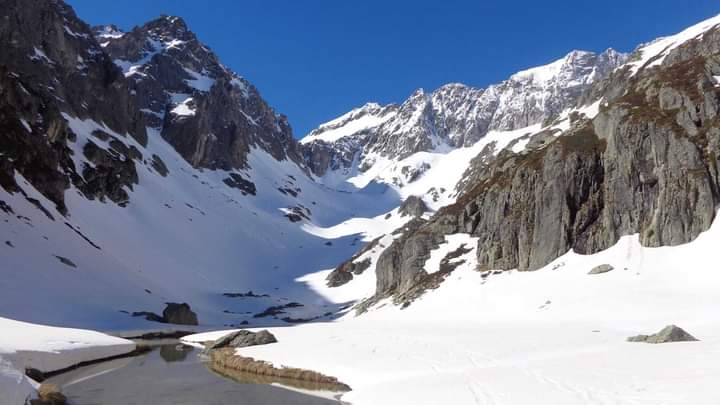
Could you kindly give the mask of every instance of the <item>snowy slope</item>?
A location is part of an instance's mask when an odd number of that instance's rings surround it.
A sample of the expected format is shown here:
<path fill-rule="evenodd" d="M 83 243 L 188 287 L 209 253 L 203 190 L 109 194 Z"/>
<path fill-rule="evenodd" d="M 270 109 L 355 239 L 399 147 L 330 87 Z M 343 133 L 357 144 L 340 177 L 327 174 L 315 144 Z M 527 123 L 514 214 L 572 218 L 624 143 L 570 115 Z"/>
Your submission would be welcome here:
<path fill-rule="evenodd" d="M 18 177 L 24 190 L 48 209 L 54 221 L 20 195 L 0 190 L 0 199 L 12 208 L 12 212 L 0 212 L 5 224 L 0 230 L 5 268 L 0 299 L 0 314 L 35 322 L 120 329 L 153 326 L 122 311 L 162 311 L 165 302 L 189 302 L 203 323 L 216 324 L 272 321 L 267 319 L 253 319 L 252 315 L 270 306 L 295 301 L 308 304 L 307 315 L 299 310 L 298 317 L 308 317 L 323 309 L 324 301 L 293 280 L 301 275 L 331 267 L 350 256 L 358 248 L 357 231 L 339 236 L 317 236 L 303 230 L 300 223 L 292 223 L 282 210 L 300 207 L 317 227 L 334 225 L 351 217 L 380 215 L 397 206 L 398 197 L 392 190 L 380 185 L 355 194 L 335 192 L 311 181 L 294 162 L 276 160 L 263 150 L 255 149 L 249 155 L 250 168 L 241 173 L 256 184 L 257 195 L 246 195 L 222 182 L 227 172 L 195 170 L 150 128 L 149 145 L 142 150 L 146 159 L 155 154 L 165 162 L 170 173 L 164 178 L 149 166 L 139 166 L 139 184 L 130 193 L 130 201 L 125 208 L 109 202 L 89 201 L 72 188 L 66 195 L 70 216 L 65 220 L 43 196 Z M 69 118 L 81 144 L 98 124 Z M 221 294 L 245 292 L 249 290 L 272 297 L 255 299 L 227 298 Z M 43 297 L 29 302 L 25 299 L 38 291 L 43 291 Z M 75 267 L 64 264 L 57 256 L 68 259 Z M 278 190 L 293 189 L 297 196 Z"/>
<path fill-rule="evenodd" d="M 635 235 L 623 237 L 614 247 L 587 257 L 570 252 L 534 273 L 510 271 L 487 275 L 472 271 L 473 265 L 458 268 L 437 290 L 429 292 L 405 310 L 382 304 L 367 314 L 356 317 L 351 313 L 334 323 L 304 325 L 294 328 L 273 329 L 279 344 L 239 349 L 239 353 L 283 365 L 314 369 L 338 377 L 354 389 L 342 398 L 354 404 L 412 403 L 433 404 L 452 396 L 454 403 L 561 404 L 715 404 L 720 396 L 715 381 L 720 369 L 712 354 L 720 349 L 720 325 L 715 315 L 720 308 L 716 293 L 720 285 L 720 277 L 708 263 L 713 260 L 715 248 L 720 241 L 720 225 L 716 224 L 692 243 L 676 247 L 643 248 Z M 653 333 L 674 322 L 699 338 L 700 342 L 651 345 L 624 342 L 626 337 L 640 333 Z M 614 271 L 590 276 L 588 272 L 598 264 L 612 264 Z M 202 342 L 223 332 L 187 338 Z M 462 258 L 472 261 L 473 253 Z"/>
<path fill-rule="evenodd" d="M 327 122 L 321 125 L 299 141 L 303 144 L 318 141 L 329 143 L 335 142 L 343 138 L 357 134 L 361 134 L 376 128 L 394 116 L 395 112 L 393 106 L 383 107 L 376 103 L 369 103 L 359 108 L 353 110 L 337 118 Z"/>
<path fill-rule="evenodd" d="M 627 64 L 630 68 L 631 73 L 634 75 L 640 70 L 649 68 L 661 65 L 668 54 L 674 49 L 690 40 L 701 38 L 704 33 L 720 24 L 720 15 L 703 21 L 684 30 L 677 34 L 665 37 L 659 38 L 647 44 L 641 45 L 633 54 L 633 58 Z"/>

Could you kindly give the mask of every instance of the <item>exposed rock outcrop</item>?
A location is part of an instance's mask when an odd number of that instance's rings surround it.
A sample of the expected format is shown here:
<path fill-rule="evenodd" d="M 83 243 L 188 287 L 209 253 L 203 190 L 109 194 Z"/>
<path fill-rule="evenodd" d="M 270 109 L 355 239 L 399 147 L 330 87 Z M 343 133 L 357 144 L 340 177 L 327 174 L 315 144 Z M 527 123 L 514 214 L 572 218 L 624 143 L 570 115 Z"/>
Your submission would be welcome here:
<path fill-rule="evenodd" d="M 717 162 L 720 151 L 719 90 L 713 77 L 720 74 L 720 53 L 715 44 L 720 43 L 720 29 L 716 29 L 671 51 L 660 66 L 641 70 L 632 77 L 627 69 L 616 70 L 599 88 L 607 89 L 597 95 L 603 98 L 597 115 L 592 119 L 574 115 L 569 129 L 549 137 L 523 153 L 503 150 L 490 162 L 475 161 L 474 177 L 454 204 L 442 209 L 426 224 L 397 240 L 379 257 L 377 269 L 377 297 L 398 297 L 410 289 L 424 276 L 423 264 L 444 234 L 464 232 L 479 238 L 477 256 L 479 270 L 509 269 L 532 270 L 540 268 L 571 249 L 582 254 L 591 254 L 610 247 L 623 235 L 638 233 L 644 246 L 670 246 L 690 242 L 710 226 L 720 199 Z M 619 86 L 625 89 L 622 93 L 614 90 Z"/>
<path fill-rule="evenodd" d="M 72 145 L 79 140 L 69 127 L 63 113 L 79 119 L 103 123 L 116 133 L 131 137 L 140 144 L 145 144 L 147 140 L 143 118 L 138 109 L 138 103 L 122 73 L 112 62 L 95 40 L 89 26 L 77 18 L 70 7 L 61 2 L 38 0 L 4 0 L 0 15 L 0 47 L 4 50 L 0 56 L 0 186 L 11 192 L 24 192 L 14 179 L 15 170 L 57 206 L 58 212 L 67 213 L 63 192 L 73 184 L 81 189 L 94 188 L 92 195 L 102 197 L 107 189 L 115 188 L 114 179 L 104 176 L 105 187 L 92 187 L 84 177 L 89 167 L 77 167 L 72 156 L 85 145 Z"/>
<path fill-rule="evenodd" d="M 275 343 L 278 341 L 273 334 L 266 330 L 262 330 L 257 332 L 253 332 L 245 330 L 240 330 L 228 334 L 206 345 L 206 352 L 213 350 L 227 347 L 232 348 L 238 348 Z"/>
<path fill-rule="evenodd" d="M 145 311 L 132 312 L 132 317 L 142 317 L 149 321 L 174 324 L 187 325 L 198 325 L 198 319 L 196 313 L 192 311 L 190 305 L 186 303 L 166 303 L 166 307 L 163 311 L 163 315 L 161 316 L 153 312 Z"/>
<path fill-rule="evenodd" d="M 168 323 L 186 325 L 198 325 L 198 319 L 196 313 L 192 311 L 190 306 L 186 303 L 167 303 L 166 307 L 163 311 L 163 319 Z"/>
<path fill-rule="evenodd" d="M 639 335 L 627 338 L 627 342 L 641 342 L 655 344 L 675 342 L 680 342 L 699 341 L 697 339 L 678 326 L 670 325 L 664 328 L 656 334 L 648 335 Z"/>
<path fill-rule="evenodd" d="M 615 268 L 614 267 L 608 264 L 602 264 L 597 266 L 590 270 L 588 274 L 591 275 L 606 273 L 611 271 Z"/>
<path fill-rule="evenodd" d="M 361 256 L 377 247 L 382 237 L 378 237 L 367 244 L 357 252 L 348 260 L 342 263 L 331 272 L 326 279 L 328 287 L 337 287 L 345 284 L 353 279 L 355 275 L 361 274 L 371 266 L 369 257 L 363 260 L 358 260 Z"/>
<path fill-rule="evenodd" d="M 401 216 L 421 217 L 427 210 L 428 212 L 428 208 L 420 196 L 410 196 L 399 206 L 399 212 Z"/>

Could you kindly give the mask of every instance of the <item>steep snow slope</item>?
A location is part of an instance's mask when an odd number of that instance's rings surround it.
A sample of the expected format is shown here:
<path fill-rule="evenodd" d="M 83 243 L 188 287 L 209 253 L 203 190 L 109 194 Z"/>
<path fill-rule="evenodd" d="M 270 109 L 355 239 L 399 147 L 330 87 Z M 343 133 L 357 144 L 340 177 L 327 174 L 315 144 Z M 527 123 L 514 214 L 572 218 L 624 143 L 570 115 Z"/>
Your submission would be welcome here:
<path fill-rule="evenodd" d="M 381 125 L 395 115 L 395 106 L 391 105 L 386 107 L 383 107 L 376 103 L 369 103 L 359 108 L 353 110 L 333 120 L 327 122 L 321 125 L 299 141 L 303 144 L 319 141 L 327 143 L 332 143 L 355 134 L 363 134 Z"/>
<path fill-rule="evenodd" d="M 139 179 L 125 208 L 108 202 L 90 201 L 73 189 L 65 193 L 70 214 L 68 219 L 48 207 L 54 221 L 20 195 L 0 190 L 0 198 L 12 209 L 0 214 L 5 223 L 1 230 L 3 243 L 0 247 L 5 264 L 0 309 L 3 315 L 36 322 L 109 328 L 149 327 L 147 323 L 120 311 L 162 311 L 165 302 L 188 302 L 199 314 L 201 322 L 212 324 L 239 323 L 245 319 L 253 323 L 273 321 L 269 318 L 253 319 L 252 315 L 272 306 L 297 301 L 308 306 L 296 310 L 292 317 L 307 318 L 328 311 L 322 309 L 325 302 L 292 280 L 301 275 L 333 266 L 351 255 L 358 246 L 357 235 L 345 234 L 341 237 L 323 237 L 307 233 L 285 215 L 283 209 L 297 209 L 318 225 L 333 225 L 352 216 L 378 215 L 392 209 L 398 202 L 397 194 L 384 186 L 370 187 L 367 192 L 351 194 L 331 191 L 313 182 L 292 162 L 276 160 L 263 150 L 255 149 L 248 155 L 251 169 L 241 172 L 256 184 L 257 195 L 248 195 L 223 183 L 226 173 L 221 171 L 200 171 L 193 168 L 150 128 L 149 143 L 144 153 L 148 156 L 155 154 L 165 162 L 169 173 L 165 178 L 145 165 L 138 171 Z M 80 142 L 91 136 L 88 132 L 98 125 L 69 118 Z M 18 175 L 17 179 L 27 193 L 46 207 L 53 206 Z M 271 294 L 269 298 L 227 298 L 222 293 L 243 293 L 250 290 L 257 294 Z M 279 189 L 290 189 L 296 196 Z"/>
<path fill-rule="evenodd" d="M 690 40 L 701 38 L 704 33 L 720 24 L 720 15 L 705 20 L 682 31 L 674 35 L 659 38 L 647 44 L 639 46 L 635 51 L 632 59 L 627 64 L 630 68 L 633 75 L 639 71 L 639 70 L 661 65 L 668 54 L 674 49 Z"/>

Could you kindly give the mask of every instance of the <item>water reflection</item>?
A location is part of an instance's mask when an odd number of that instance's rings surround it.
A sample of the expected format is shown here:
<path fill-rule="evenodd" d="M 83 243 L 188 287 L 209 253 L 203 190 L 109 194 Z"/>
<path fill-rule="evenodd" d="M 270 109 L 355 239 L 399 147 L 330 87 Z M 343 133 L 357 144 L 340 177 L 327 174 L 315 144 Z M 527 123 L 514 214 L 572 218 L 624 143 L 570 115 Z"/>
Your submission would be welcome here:
<path fill-rule="evenodd" d="M 159 353 L 163 360 L 167 362 L 184 361 L 187 357 L 189 353 L 193 352 L 194 348 L 193 347 L 181 344 L 174 345 L 170 344 L 168 345 L 162 345 L 159 350 Z"/>
<path fill-rule="evenodd" d="M 51 378 L 48 382 L 58 385 L 74 405 L 156 405 L 171 404 L 184 405 L 207 404 L 211 405 L 230 404 L 256 405 L 263 404 L 314 405 L 339 404 L 339 401 L 317 397 L 269 385 L 279 381 L 267 381 L 247 376 L 239 378 L 231 373 L 212 373 L 198 357 L 199 350 L 175 341 L 170 342 L 166 341 L 149 352 L 140 356 L 113 360 L 77 369 Z M 299 387 L 295 388 L 312 389 L 311 387 Z"/>

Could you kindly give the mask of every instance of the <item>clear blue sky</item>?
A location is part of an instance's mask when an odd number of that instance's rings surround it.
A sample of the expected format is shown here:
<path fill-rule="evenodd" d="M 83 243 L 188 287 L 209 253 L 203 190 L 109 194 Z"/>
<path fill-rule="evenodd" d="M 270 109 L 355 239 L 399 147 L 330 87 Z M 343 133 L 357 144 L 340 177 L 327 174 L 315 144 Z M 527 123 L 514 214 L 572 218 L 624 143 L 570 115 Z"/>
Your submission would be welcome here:
<path fill-rule="evenodd" d="M 120 1 L 68 0 L 80 17 L 91 24 L 114 23 L 125 30 L 163 14 L 182 16 L 202 41 L 209 45 L 225 64 L 255 84 L 267 101 L 279 111 L 287 115 L 298 137 L 320 124 L 368 101 L 401 102 L 416 88 L 434 89 L 447 82 L 459 82 L 480 87 L 503 80 L 513 72 L 555 60 L 573 49 L 601 51 L 609 47 L 628 52 L 639 43 L 676 32 L 699 21 L 720 13 L 720 3 L 716 0 L 600 0 L 590 1 L 552 0 L 402 1 L 380 0 L 212 0 L 124 0 Z"/>

